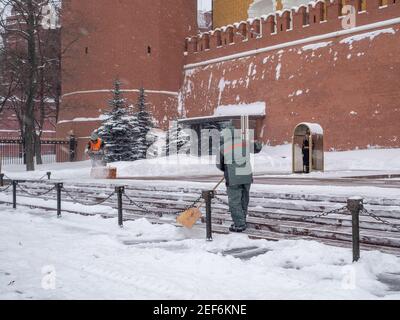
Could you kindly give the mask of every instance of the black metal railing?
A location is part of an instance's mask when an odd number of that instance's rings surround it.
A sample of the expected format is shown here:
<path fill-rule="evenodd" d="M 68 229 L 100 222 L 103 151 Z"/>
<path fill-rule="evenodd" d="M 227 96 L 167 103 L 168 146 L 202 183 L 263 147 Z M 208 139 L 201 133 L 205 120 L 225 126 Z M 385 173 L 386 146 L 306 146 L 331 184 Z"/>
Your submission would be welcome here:
<path fill-rule="evenodd" d="M 47 164 L 59 162 L 66 162 L 71 161 L 71 154 L 76 151 L 70 149 L 74 146 L 69 139 L 64 140 L 60 139 L 42 139 L 40 146 L 40 153 L 41 159 L 43 164 Z M 23 140 L 22 138 L 0 138 L 0 165 L 21 165 L 25 164 L 25 156 Z"/>

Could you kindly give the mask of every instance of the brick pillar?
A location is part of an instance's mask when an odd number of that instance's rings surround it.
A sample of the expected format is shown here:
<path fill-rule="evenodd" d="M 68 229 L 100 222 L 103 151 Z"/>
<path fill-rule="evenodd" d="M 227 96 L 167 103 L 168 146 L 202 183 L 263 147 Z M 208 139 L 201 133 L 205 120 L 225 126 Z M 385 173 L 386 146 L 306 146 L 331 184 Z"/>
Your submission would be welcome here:
<path fill-rule="evenodd" d="M 341 0 L 335 0 L 332 2 L 328 1 L 327 4 L 327 19 L 328 21 L 332 20 L 331 21 L 336 19 L 337 20 L 339 16 L 339 2 L 340 4 Z"/>
<path fill-rule="evenodd" d="M 299 8 L 300 9 L 296 12 L 295 10 L 291 11 L 293 12 L 292 18 L 293 16 L 293 29 L 296 30 L 301 30 L 303 26 L 303 22 L 304 16 L 306 13 L 306 7 L 303 6 Z"/>
<path fill-rule="evenodd" d="M 316 23 L 321 23 L 319 22 L 324 21 L 324 12 L 325 4 L 321 2 L 318 2 L 315 6 L 315 7 L 314 11 L 317 18 L 316 21 Z M 351 0 L 353 1 L 355 0 Z"/>
<path fill-rule="evenodd" d="M 291 27 L 291 15 L 290 11 L 285 11 L 282 16 L 283 22 L 283 30 L 285 31 L 290 29 Z"/>
<path fill-rule="evenodd" d="M 268 16 L 267 19 L 262 19 L 262 27 L 263 37 L 265 37 L 271 34 L 273 29 L 272 22 L 273 22 L 273 18 L 272 16 Z"/>

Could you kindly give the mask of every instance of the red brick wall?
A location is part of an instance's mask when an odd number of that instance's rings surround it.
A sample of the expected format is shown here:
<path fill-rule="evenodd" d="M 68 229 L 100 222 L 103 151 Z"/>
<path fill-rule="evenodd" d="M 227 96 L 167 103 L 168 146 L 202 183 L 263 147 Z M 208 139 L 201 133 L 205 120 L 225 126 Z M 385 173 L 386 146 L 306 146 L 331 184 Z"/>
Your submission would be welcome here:
<path fill-rule="evenodd" d="M 8 138 L 13 137 L 21 137 L 20 132 L 19 128 L 20 128 L 18 120 L 15 115 L 13 111 L 8 109 L 4 109 L 0 114 L 0 137 Z"/>
<path fill-rule="evenodd" d="M 400 23 L 366 29 L 307 42 L 307 38 L 343 31 L 339 17 L 338 0 L 327 4 L 327 21 L 323 21 L 321 10 L 323 2 L 309 7 L 311 25 L 302 27 L 304 8 L 262 18 L 245 25 L 232 26 L 233 44 L 223 44 L 229 39 L 228 30 L 221 30 L 222 46 L 217 48 L 217 32 L 183 41 L 190 34 L 196 34 L 196 0 L 158 0 L 150 1 L 120 0 L 112 5 L 107 0 L 65 1 L 63 47 L 73 43 L 63 60 L 63 101 L 57 133 L 59 137 L 65 137 L 71 129 L 82 141 L 78 148 L 83 149 L 84 143 L 92 130 L 98 127 L 99 121 L 70 121 L 80 117 L 96 118 L 102 113 L 111 95 L 106 92 L 78 93 L 83 91 L 111 89 L 113 80 L 118 76 L 123 83 L 123 89 L 137 89 L 143 85 L 145 89 L 167 91 L 161 94 L 147 93 L 151 109 L 161 127 L 165 128 L 168 120 L 184 116 L 198 116 L 211 115 L 217 106 L 262 101 L 267 104 L 267 116 L 259 126 L 263 140 L 273 145 L 291 141 L 292 131 L 296 124 L 304 121 L 320 123 L 325 130 L 325 145 L 327 149 L 345 150 L 376 145 L 400 148 L 398 124 L 400 117 Z M 400 17 L 400 1 L 389 1 L 388 7 L 378 9 L 378 0 L 367 0 L 367 11 L 357 14 L 357 27 L 364 26 Z M 339 42 L 356 34 L 370 33 L 377 30 L 385 30 L 372 39 L 366 38 L 351 44 Z M 225 59 L 230 55 L 269 47 L 268 51 L 234 59 Z M 245 40 L 235 33 L 252 29 L 262 32 L 262 38 L 250 37 Z M 330 43 L 315 50 L 306 50 L 305 46 L 323 42 Z M 137 92 L 126 92 L 125 97 L 132 103 L 136 102 Z M 277 24 L 276 34 L 271 34 L 273 22 Z M 286 31 L 290 17 L 294 28 Z M 300 40 L 305 43 L 285 45 L 290 42 Z M 147 45 L 152 47 L 152 55 L 147 55 Z M 221 59 L 226 61 L 209 63 L 210 59 Z"/>
<path fill-rule="evenodd" d="M 18 120 L 13 110 L 6 107 L 0 114 L 0 138 L 10 138 L 21 137 L 20 130 L 20 125 Z M 44 123 L 43 129 L 42 138 L 46 139 L 51 138 L 55 138 L 56 135 L 54 119 L 46 119 Z"/>
<path fill-rule="evenodd" d="M 183 80 L 184 48 L 184 38 L 197 31 L 197 0 L 154 0 L 150 1 L 136 0 L 68 0 L 63 2 L 63 47 L 68 49 L 63 59 L 63 98 L 57 133 L 58 137 L 65 137 L 72 128 L 78 136 L 87 136 L 99 123 L 71 122 L 66 121 L 82 117 L 97 118 L 106 107 L 111 95 L 100 90 L 112 89 L 114 80 L 118 77 L 122 82 L 122 89 L 136 90 L 143 86 L 146 90 L 167 91 L 167 93 L 148 93 L 149 107 L 162 127 L 168 123 L 166 116 L 170 119 L 177 117 L 177 95 Z M 128 93 L 124 95 L 132 103 L 136 102 L 137 93 Z M 81 91 L 92 91 L 92 93 L 78 93 Z M 152 49 L 148 54 L 148 47 Z"/>
<path fill-rule="evenodd" d="M 302 27 L 300 14 L 302 9 L 297 13 L 293 10 L 293 30 L 280 32 L 280 25 L 289 14 L 277 15 L 277 34 L 270 34 L 270 24 L 275 16 L 265 17 L 261 22 L 263 26 L 263 37 L 259 39 L 253 38 L 242 42 L 242 37 L 236 34 L 243 26 L 234 27 L 234 43 L 217 48 L 217 33 L 210 34 L 210 50 L 201 50 L 201 43 L 207 37 L 197 37 L 188 42 L 189 51 L 186 62 L 186 74 L 182 91 L 184 114 L 189 117 L 195 116 L 212 115 L 216 106 L 261 101 L 265 101 L 267 106 L 267 115 L 263 123 L 261 133 L 264 141 L 274 145 L 290 142 L 294 127 L 301 122 L 318 122 L 325 130 L 325 145 L 327 149 L 343 150 L 373 146 L 400 147 L 400 23 L 383 26 L 344 35 L 338 35 L 325 39 L 274 49 L 273 46 L 342 30 L 336 2 L 328 4 L 327 21 L 321 23 L 319 4 L 314 8 L 310 6 L 310 26 Z M 376 6 L 377 0 L 368 1 L 367 12 L 357 14 L 357 27 L 400 17 L 400 1 L 391 1 L 388 7 L 380 8 Z M 219 62 L 207 63 L 207 61 L 266 47 L 272 49 L 265 52 Z M 369 33 L 378 30 L 384 30 L 372 39 L 367 38 L 351 43 L 341 43 L 342 40 L 357 34 Z M 308 45 L 329 41 L 328 45 L 315 50 L 306 50 Z M 227 32 L 222 31 L 222 39 L 228 38 Z M 313 12 L 317 16 L 314 24 Z M 193 47 L 197 41 L 197 48 Z"/>

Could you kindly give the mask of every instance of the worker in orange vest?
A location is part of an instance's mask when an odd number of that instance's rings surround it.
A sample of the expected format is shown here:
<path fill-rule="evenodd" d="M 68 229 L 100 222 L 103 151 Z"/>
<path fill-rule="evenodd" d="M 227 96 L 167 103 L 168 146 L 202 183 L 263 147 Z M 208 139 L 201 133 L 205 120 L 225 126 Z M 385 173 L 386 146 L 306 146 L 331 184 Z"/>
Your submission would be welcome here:
<path fill-rule="evenodd" d="M 106 164 L 104 158 L 104 152 L 105 144 L 103 140 L 99 138 L 98 134 L 95 132 L 93 132 L 87 146 L 86 152 L 89 156 L 92 162 L 92 167 L 103 166 L 107 165 Z"/>

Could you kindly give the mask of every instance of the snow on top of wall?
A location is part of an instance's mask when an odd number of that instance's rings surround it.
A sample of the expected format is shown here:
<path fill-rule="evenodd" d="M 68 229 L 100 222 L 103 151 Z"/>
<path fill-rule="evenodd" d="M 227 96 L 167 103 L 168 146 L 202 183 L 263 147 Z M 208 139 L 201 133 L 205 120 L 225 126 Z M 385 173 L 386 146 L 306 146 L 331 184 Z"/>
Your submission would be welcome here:
<path fill-rule="evenodd" d="M 340 43 L 352 44 L 353 42 L 363 40 L 369 38 L 369 40 L 373 40 L 373 39 L 381 34 L 387 33 L 390 34 L 394 34 L 397 32 L 392 28 L 387 28 L 385 29 L 377 30 L 365 33 L 354 35 L 351 36 L 341 40 Z"/>
<path fill-rule="evenodd" d="M 88 122 L 101 121 L 107 119 L 107 116 L 105 115 L 100 115 L 99 117 L 95 118 L 86 118 L 88 117 L 75 118 L 71 120 L 62 120 L 57 123 L 59 124 L 73 122 Z"/>
<path fill-rule="evenodd" d="M 217 108 L 214 113 L 215 116 L 247 116 L 245 115 L 254 116 L 265 116 L 266 114 L 266 103 L 264 102 L 255 102 L 253 103 L 248 104 L 226 105 L 222 105 L 218 107 Z"/>
<path fill-rule="evenodd" d="M 320 48 L 325 47 L 333 43 L 331 42 L 333 41 L 329 41 L 327 42 L 322 42 L 310 44 L 302 47 L 303 52 L 304 51 L 311 50 L 316 50 Z"/>
<path fill-rule="evenodd" d="M 301 126 L 299 125 L 304 125 L 308 127 L 310 129 L 311 133 L 315 134 L 319 134 L 323 135 L 324 132 L 322 127 L 318 124 L 314 123 L 302 122 L 304 123 L 300 123 L 297 127 Z"/>
<path fill-rule="evenodd" d="M 296 13 L 299 12 L 300 8 L 307 8 L 309 7 L 305 4 L 300 4 L 302 5 L 292 7 L 292 11 L 293 9 L 295 13 L 296 11 Z"/>

